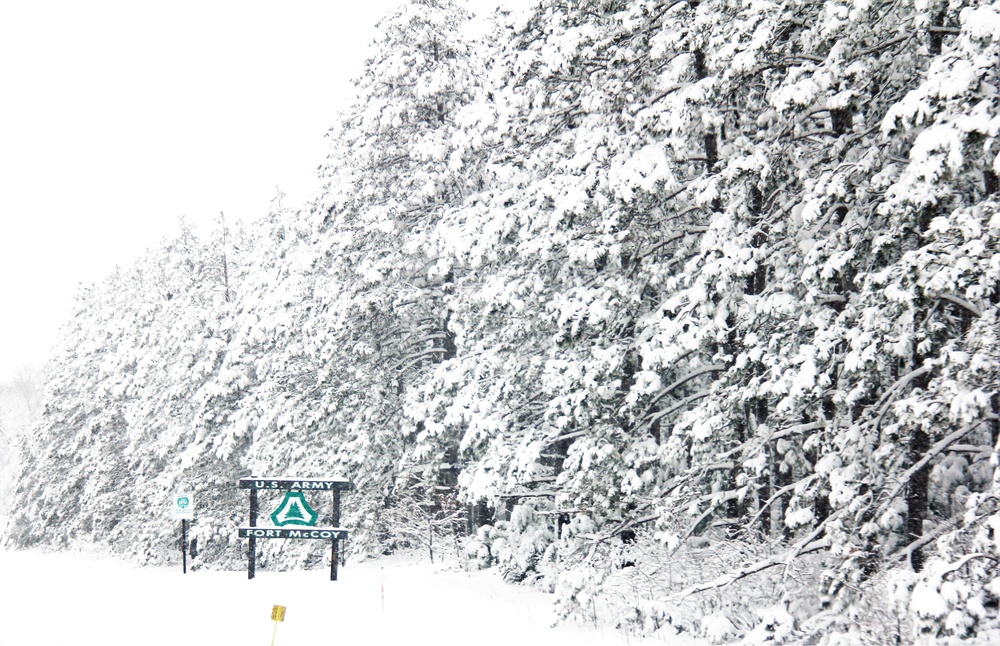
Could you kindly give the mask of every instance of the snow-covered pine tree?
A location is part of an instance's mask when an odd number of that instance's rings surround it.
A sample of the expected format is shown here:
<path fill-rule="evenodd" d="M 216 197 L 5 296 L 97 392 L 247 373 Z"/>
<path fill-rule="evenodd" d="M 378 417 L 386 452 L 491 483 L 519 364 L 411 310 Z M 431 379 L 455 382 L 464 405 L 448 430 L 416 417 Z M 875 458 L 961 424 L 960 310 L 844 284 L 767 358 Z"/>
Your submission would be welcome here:
<path fill-rule="evenodd" d="M 71 322 L 64 327 L 60 350 L 52 365 L 38 435 L 28 444 L 7 536 L 16 543 L 66 545 L 75 540 L 92 540 L 146 561 L 171 558 L 174 527 L 156 501 L 165 501 L 179 483 L 189 483 L 196 492 L 218 491 L 208 474 L 222 471 L 228 483 L 236 476 L 235 465 L 215 459 L 194 474 L 186 471 L 207 444 L 197 414 L 204 387 L 215 379 L 226 344 L 225 304 L 204 274 L 213 251 L 182 223 L 180 236 L 149 252 L 129 270 L 120 270 L 103 282 L 80 292 Z"/>
<path fill-rule="evenodd" d="M 400 6 L 381 21 L 362 76 L 356 81 L 357 98 L 330 132 L 331 156 L 323 173 L 326 186 L 315 207 L 319 258 L 324 274 L 317 279 L 318 310 L 331 318 L 307 323 L 332 328 L 317 348 L 324 366 L 338 366 L 330 411 L 345 433 L 338 460 L 347 467 L 362 496 L 355 509 L 372 551 L 390 547 L 404 527 L 393 519 L 393 506 L 407 500 L 434 508 L 434 490 L 455 485 L 457 438 L 440 437 L 433 452 L 409 454 L 400 474 L 406 435 L 434 432 L 402 417 L 403 399 L 408 389 L 419 383 L 426 368 L 455 354 L 446 299 L 455 275 L 440 263 L 427 235 L 440 215 L 480 185 L 476 145 L 462 134 L 463 110 L 481 92 L 479 64 L 464 36 L 471 15 L 452 1 L 418 0 Z M 412 486 L 424 492 L 415 496 Z"/>
<path fill-rule="evenodd" d="M 895 255 L 878 250 L 893 261 L 868 277 L 873 301 L 898 312 L 890 333 L 892 353 L 915 376 L 885 397 L 884 437 L 904 444 L 905 457 L 876 500 L 879 511 L 890 515 L 900 497 L 906 501 L 900 556 L 908 560 L 916 576 L 905 577 L 900 589 L 913 591 L 908 607 L 918 637 L 996 637 L 1000 632 L 997 616 L 988 610 L 998 596 L 993 583 L 1000 578 L 1000 558 L 989 528 L 996 521 L 997 379 L 999 371 L 996 342 L 1000 282 L 997 203 L 1000 112 L 997 66 L 1000 61 L 1000 6 L 969 6 L 941 5 L 930 17 L 930 28 L 954 24 L 958 33 L 941 44 L 932 41 L 933 57 L 921 83 L 893 107 L 883 123 L 883 132 L 905 142 L 909 151 L 887 191 L 880 212 L 903 241 Z"/>

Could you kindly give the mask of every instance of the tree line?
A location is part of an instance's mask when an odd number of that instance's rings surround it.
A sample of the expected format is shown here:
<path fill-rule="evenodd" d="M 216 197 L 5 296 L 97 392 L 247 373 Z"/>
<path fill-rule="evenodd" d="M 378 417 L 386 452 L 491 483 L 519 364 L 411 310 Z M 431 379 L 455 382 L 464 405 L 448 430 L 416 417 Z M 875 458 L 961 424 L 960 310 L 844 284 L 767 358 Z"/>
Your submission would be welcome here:
<path fill-rule="evenodd" d="M 80 293 L 48 381 L 42 423 L 26 443 L 7 542 L 22 546 L 92 539 L 147 560 L 163 559 L 173 531 L 156 502 L 181 485 L 203 498 L 196 530 L 204 561 L 227 567 L 241 558 L 231 529 L 243 519 L 235 480 L 249 474 L 344 475 L 356 484 L 344 507 L 354 553 L 376 554 L 462 534 L 467 557 L 552 589 L 564 616 L 585 616 L 602 594 L 625 625 L 644 630 L 708 630 L 780 641 L 834 630 L 878 641 L 891 623 L 899 639 L 998 635 L 997 475 L 1000 271 L 1000 145 L 1000 7 L 984 2 L 908 1 L 801 2 L 546 0 L 525 15 L 496 14 L 487 37 L 470 38 L 468 12 L 447 0 L 414 0 L 384 18 L 351 107 L 336 117 L 316 199 L 294 210 L 280 203 L 251 227 L 233 231 L 221 220 L 209 240 L 185 230 L 137 263 Z M 261 563 L 290 567 L 322 558 L 308 548 L 269 543 Z M 652 595 L 619 592 L 638 571 L 652 583 Z"/>

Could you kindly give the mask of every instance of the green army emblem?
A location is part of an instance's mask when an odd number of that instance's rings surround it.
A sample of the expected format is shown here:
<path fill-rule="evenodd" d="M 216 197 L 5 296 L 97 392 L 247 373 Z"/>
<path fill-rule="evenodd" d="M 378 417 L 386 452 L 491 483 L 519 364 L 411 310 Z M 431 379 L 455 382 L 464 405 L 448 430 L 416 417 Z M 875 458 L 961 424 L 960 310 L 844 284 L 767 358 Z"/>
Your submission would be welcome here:
<path fill-rule="evenodd" d="M 297 525 L 315 526 L 319 516 L 309 505 L 301 491 L 287 491 L 278 508 L 269 516 L 275 526 Z"/>

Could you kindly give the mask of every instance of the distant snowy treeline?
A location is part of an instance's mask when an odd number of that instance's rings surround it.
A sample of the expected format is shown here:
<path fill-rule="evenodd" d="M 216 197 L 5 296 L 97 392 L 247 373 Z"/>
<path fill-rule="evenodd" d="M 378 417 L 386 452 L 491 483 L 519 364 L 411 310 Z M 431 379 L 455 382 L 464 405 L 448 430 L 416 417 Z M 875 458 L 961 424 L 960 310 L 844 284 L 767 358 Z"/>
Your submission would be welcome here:
<path fill-rule="evenodd" d="M 280 203 L 248 229 L 231 230 L 222 219 L 209 237 L 184 231 L 134 265 L 81 292 L 49 379 L 40 433 L 30 437 L 7 541 L 20 546 L 94 540 L 146 560 L 172 559 L 174 525 L 164 512 L 169 492 L 183 488 L 197 494 L 200 564 L 233 567 L 243 558 L 234 531 L 247 513 L 235 481 L 250 474 L 339 475 L 356 485 L 343 501 L 352 554 L 376 554 L 409 545 L 444 550 L 552 590 L 564 617 L 588 617 L 598 603 L 615 608 L 623 628 L 698 631 L 714 639 L 868 641 L 941 637 L 1000 639 L 1000 484 L 997 468 L 1000 356 L 1000 4 L 936 0 L 813 2 L 548 0 L 526 16 L 497 15 L 492 33 L 470 42 L 465 11 L 445 0 L 416 0 L 384 19 L 351 108 L 335 119 L 317 197 L 297 210 Z M 323 558 L 318 548 L 270 541 L 263 548 L 262 566 L 294 567 Z"/>
<path fill-rule="evenodd" d="M 0 527 L 5 526 L 10 505 L 12 501 L 18 470 L 20 441 L 38 419 L 41 409 L 41 396 L 45 374 L 41 367 L 30 365 L 23 365 L 5 380 L 0 379 Z"/>

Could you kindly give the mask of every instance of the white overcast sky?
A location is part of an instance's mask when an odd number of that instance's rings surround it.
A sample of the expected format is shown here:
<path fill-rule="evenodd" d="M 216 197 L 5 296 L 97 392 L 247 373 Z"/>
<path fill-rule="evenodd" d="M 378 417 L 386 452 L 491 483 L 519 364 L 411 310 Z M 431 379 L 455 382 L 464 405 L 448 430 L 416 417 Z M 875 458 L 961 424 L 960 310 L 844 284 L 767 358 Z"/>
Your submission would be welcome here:
<path fill-rule="evenodd" d="M 27 364 L 43 362 L 56 339 L 57 328 L 66 320 L 77 286 L 101 280 L 118 266 L 128 266 L 147 248 L 176 233 L 179 216 L 193 223 L 210 222 L 222 211 L 228 221 L 252 221 L 264 215 L 278 188 L 286 194 L 285 204 L 300 205 L 319 187 L 314 173 L 326 153 L 325 133 L 334 121 L 336 110 L 351 98 L 351 80 L 361 68 L 376 21 L 401 0 L 178 1 L 169 3 L 96 0 L 0 0 L 0 382 Z M 476 13 L 491 12 L 501 1 L 467 0 Z M 504 6 L 522 7 L 530 0 L 506 0 Z"/>

